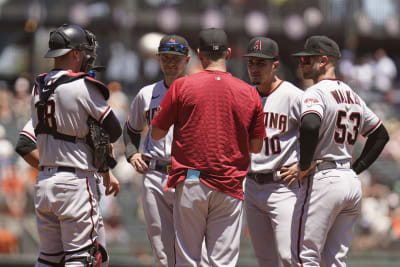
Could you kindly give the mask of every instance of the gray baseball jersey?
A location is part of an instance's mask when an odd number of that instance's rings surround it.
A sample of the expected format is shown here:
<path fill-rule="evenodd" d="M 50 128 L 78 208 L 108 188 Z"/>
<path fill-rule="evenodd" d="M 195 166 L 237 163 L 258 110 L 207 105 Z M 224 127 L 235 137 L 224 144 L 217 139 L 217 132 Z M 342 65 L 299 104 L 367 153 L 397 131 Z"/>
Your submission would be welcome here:
<path fill-rule="evenodd" d="M 295 184 L 290 188 L 278 181 L 270 183 L 260 184 L 247 177 L 245 187 L 245 203 L 247 224 L 257 260 L 259 266 L 291 266 L 291 228 L 293 211 L 297 200 L 296 193 L 299 185 Z M 274 173 L 279 178 L 279 169 L 284 166 L 288 166 L 298 161 L 299 154 L 298 137 L 298 131 L 300 123 L 300 116 L 301 98 L 303 91 L 288 82 L 283 81 L 280 85 L 267 95 L 262 97 L 262 101 L 265 115 L 265 123 L 267 135 L 261 152 L 257 154 L 251 154 L 251 161 L 249 173 Z"/>
<path fill-rule="evenodd" d="M 134 99 L 131 105 L 130 112 L 127 124 L 130 131 L 136 133 L 140 133 L 147 124 L 149 127 L 149 132 L 151 131 L 151 122 L 160 104 L 168 89 L 163 80 L 147 86 L 141 89 Z M 142 154 L 154 159 L 169 162 L 171 161 L 171 147 L 173 135 L 173 127 L 171 127 L 165 137 L 157 141 L 153 140 L 149 134 L 145 138 L 142 149 Z"/>
<path fill-rule="evenodd" d="M 104 97 L 95 85 L 85 82 L 84 79 L 79 79 L 66 84 L 61 84 L 50 97 L 48 102 L 46 116 L 48 123 L 50 127 L 56 127 L 57 131 L 64 134 L 81 138 L 85 138 L 88 133 L 88 127 L 86 122 L 89 115 L 101 123 L 111 110 Z M 40 157 L 40 166 L 62 166 L 73 167 L 84 170 L 96 171 L 92 163 L 92 153 L 91 149 L 84 141 L 75 143 L 69 142 L 54 138 L 50 135 L 38 134 L 37 141 Z M 38 123 L 36 105 L 39 101 L 39 95 L 36 88 L 34 88 L 31 104 L 32 114 L 32 122 L 34 129 Z M 45 80 L 48 83 L 54 83 L 61 75 L 69 73 L 66 71 L 52 71 L 46 75 Z"/>
<path fill-rule="evenodd" d="M 301 97 L 304 92 L 289 82 L 283 81 L 277 88 L 266 97 L 262 97 L 262 103 L 264 108 L 267 136 L 264 140 L 262 151 L 257 154 L 251 154 L 251 162 L 249 172 L 258 172 L 267 173 L 278 170 L 283 166 L 288 166 L 298 161 L 298 145 L 297 140 L 300 115 L 300 109 Z"/>
<path fill-rule="evenodd" d="M 353 149 L 359 134 L 367 136 L 379 127 L 382 121 L 368 108 L 363 100 L 347 85 L 341 81 L 334 79 L 321 81 L 307 89 L 303 96 L 302 103 L 302 116 L 309 113 L 317 114 L 321 119 L 321 124 L 319 132 L 319 141 L 314 154 L 314 160 L 323 160 L 311 175 L 305 178 L 304 184 L 299 192 L 293 221 L 299 222 L 297 233 L 299 247 L 292 252 L 294 266 L 346 266 L 346 256 L 351 244 L 354 225 L 360 213 L 362 191 L 360 182 L 355 173 L 351 168 L 351 161 Z"/>
<path fill-rule="evenodd" d="M 302 116 L 309 113 L 317 114 L 321 118 L 320 137 L 314 156 L 314 160 L 318 159 L 331 160 L 338 160 L 351 159 L 353 150 L 359 134 L 366 137 L 381 125 L 379 118 L 368 108 L 363 100 L 347 85 L 341 81 L 337 80 L 323 80 L 315 85 L 307 89 L 303 97 L 302 106 Z"/>

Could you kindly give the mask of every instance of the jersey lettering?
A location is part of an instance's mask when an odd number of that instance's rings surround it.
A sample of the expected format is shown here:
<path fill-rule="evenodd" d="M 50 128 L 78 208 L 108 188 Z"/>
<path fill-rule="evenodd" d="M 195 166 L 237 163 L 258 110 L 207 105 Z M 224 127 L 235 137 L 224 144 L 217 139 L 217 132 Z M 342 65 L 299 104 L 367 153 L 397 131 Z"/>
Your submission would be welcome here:
<path fill-rule="evenodd" d="M 278 125 L 278 113 L 272 113 L 272 112 L 268 114 L 270 115 L 269 118 L 270 118 L 269 121 L 269 128 L 274 128 L 276 129 Z"/>
<path fill-rule="evenodd" d="M 286 131 L 287 129 L 288 117 L 286 114 L 282 114 L 269 112 L 266 112 L 264 113 L 265 117 L 265 123 L 266 127 L 275 129 L 279 129 L 281 132 L 282 133 Z"/>
<path fill-rule="evenodd" d="M 337 103 L 338 104 L 346 103 L 347 104 L 356 104 L 360 106 L 360 101 L 357 95 L 352 92 L 348 91 L 345 91 L 337 89 L 338 90 L 335 90 L 331 91 L 331 95 L 333 96 Z"/>
<path fill-rule="evenodd" d="M 335 130 L 334 138 L 335 142 L 339 144 L 343 144 L 346 140 L 347 138 L 347 143 L 350 145 L 354 145 L 356 142 L 358 136 L 361 118 L 361 117 L 360 113 L 356 112 L 351 112 L 347 120 L 347 112 L 342 110 L 339 110 L 337 114 L 336 127 L 337 130 Z"/>

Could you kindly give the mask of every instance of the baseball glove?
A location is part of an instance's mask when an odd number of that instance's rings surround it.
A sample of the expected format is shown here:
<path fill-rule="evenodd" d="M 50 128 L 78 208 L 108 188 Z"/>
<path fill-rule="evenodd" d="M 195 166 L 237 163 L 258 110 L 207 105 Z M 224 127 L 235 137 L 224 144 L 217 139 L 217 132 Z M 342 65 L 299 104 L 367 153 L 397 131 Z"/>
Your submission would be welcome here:
<path fill-rule="evenodd" d="M 107 172 L 110 168 L 114 168 L 117 164 L 116 160 L 112 156 L 111 145 L 109 135 L 100 125 L 96 120 L 89 116 L 87 123 L 89 128 L 88 139 L 88 144 L 92 147 L 93 151 L 93 165 L 97 168 L 99 172 Z"/>

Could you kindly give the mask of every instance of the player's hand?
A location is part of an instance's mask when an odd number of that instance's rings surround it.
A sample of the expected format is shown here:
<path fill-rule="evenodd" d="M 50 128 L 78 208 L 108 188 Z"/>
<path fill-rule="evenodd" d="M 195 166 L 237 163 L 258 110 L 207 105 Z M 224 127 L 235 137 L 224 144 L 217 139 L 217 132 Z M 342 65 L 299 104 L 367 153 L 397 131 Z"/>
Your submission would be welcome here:
<path fill-rule="evenodd" d="M 136 153 L 130 158 L 130 162 L 133 167 L 134 167 L 136 171 L 143 174 L 148 170 L 148 166 L 144 160 L 141 153 Z"/>
<path fill-rule="evenodd" d="M 281 183 L 288 183 L 288 187 L 290 187 L 293 183 L 297 181 L 299 172 L 300 171 L 299 169 L 298 162 L 287 167 L 283 167 L 280 169 Z"/>
<path fill-rule="evenodd" d="M 105 188 L 105 193 L 107 196 L 111 194 L 115 194 L 112 196 L 116 197 L 118 195 L 120 188 L 119 182 L 115 176 L 113 175 L 111 171 L 107 171 L 109 172 L 101 173 L 101 174 L 103 178 L 103 184 Z"/>
<path fill-rule="evenodd" d="M 314 170 L 315 167 L 322 162 L 322 160 L 318 160 L 316 161 L 311 163 L 310 167 L 308 169 L 304 170 L 300 170 L 300 167 L 299 170 L 299 174 L 298 178 L 301 185 L 303 185 L 303 179 L 310 174 L 312 170 Z"/>

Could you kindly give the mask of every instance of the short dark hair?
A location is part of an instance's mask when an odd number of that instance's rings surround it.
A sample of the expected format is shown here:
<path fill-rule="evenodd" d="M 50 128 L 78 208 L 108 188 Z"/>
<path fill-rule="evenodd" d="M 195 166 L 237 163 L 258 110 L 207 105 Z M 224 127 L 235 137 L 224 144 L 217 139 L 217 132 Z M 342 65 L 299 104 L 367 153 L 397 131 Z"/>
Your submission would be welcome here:
<path fill-rule="evenodd" d="M 200 50 L 200 53 L 206 57 L 208 59 L 212 61 L 217 61 L 217 60 L 225 58 L 227 50 L 209 51 L 208 50 L 204 51 Z"/>

